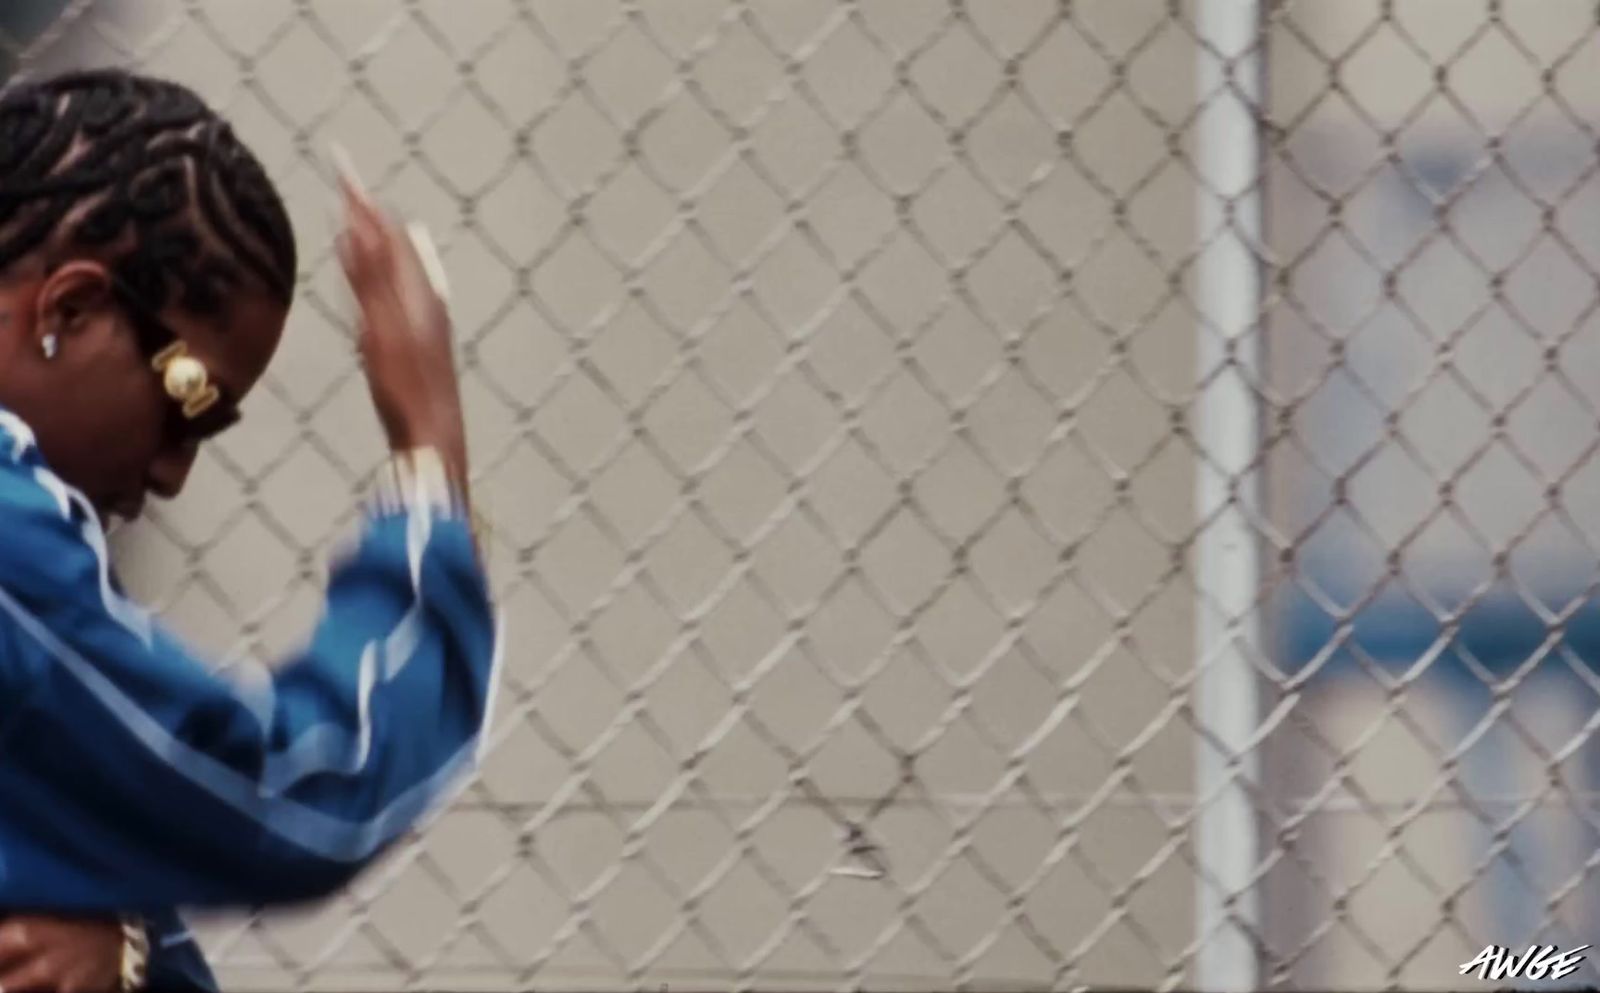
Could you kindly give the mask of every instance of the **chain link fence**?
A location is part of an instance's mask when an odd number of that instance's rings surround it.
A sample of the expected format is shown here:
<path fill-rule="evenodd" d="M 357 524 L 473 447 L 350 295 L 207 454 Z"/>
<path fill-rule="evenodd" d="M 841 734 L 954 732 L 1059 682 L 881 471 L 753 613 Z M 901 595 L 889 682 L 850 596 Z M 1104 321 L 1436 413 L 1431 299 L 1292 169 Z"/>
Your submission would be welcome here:
<path fill-rule="evenodd" d="M 327 142 L 344 143 L 379 194 L 435 230 L 450 271 L 479 492 L 493 525 L 492 570 L 513 638 L 493 751 L 463 799 L 341 898 L 303 911 L 197 921 L 227 988 L 1167 988 L 1234 981 L 1303 988 L 1448 987 L 1483 945 L 1585 944 L 1600 924 L 1594 729 L 1599 722 L 1600 320 L 1600 14 L 1579 0 L 1308 0 L 1266 3 L 1237 46 L 1205 27 L 1253 5 L 1195 0 L 43 0 L 11 6 L 7 51 L 25 74 L 90 63 L 132 66 L 188 82 L 226 110 L 287 193 L 305 265 L 286 346 L 236 431 L 204 452 L 185 498 L 115 537 L 130 587 L 221 660 L 272 659 L 309 627 L 319 603 L 323 550 L 354 521 L 359 490 L 384 453 L 353 354 L 336 264 Z M 1242 183 L 1210 172 L 1207 146 L 1245 153 Z M 1215 663 L 1229 682 L 1197 702 L 1198 673 Z M 1243 731 L 1214 733 L 1207 715 L 1221 706 Z M 1242 802 L 1243 831 L 1207 818 Z"/>

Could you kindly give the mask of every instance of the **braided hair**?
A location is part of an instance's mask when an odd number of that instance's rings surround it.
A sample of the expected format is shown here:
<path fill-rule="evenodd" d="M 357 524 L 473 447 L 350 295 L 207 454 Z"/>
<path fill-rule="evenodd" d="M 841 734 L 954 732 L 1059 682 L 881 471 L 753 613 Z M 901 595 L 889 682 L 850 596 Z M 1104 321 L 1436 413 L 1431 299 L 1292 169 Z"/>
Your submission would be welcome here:
<path fill-rule="evenodd" d="M 43 248 L 52 253 L 85 249 L 109 265 L 118 281 L 151 313 L 175 303 L 200 316 L 218 313 L 229 294 L 251 279 L 286 306 L 292 297 L 297 261 L 292 227 L 283 203 L 258 161 L 221 118 L 192 91 L 178 84 L 113 69 L 69 74 L 16 86 L 0 94 L 0 274 Z"/>

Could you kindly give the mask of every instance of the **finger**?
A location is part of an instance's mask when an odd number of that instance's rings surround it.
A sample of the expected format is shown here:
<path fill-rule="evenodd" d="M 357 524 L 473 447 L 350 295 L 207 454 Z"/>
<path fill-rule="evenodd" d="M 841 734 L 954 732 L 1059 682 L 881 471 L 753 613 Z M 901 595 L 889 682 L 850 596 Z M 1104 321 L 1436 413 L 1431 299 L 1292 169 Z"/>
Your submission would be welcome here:
<path fill-rule="evenodd" d="M 337 142 L 330 142 L 329 152 L 345 202 L 348 225 L 355 238 L 355 257 L 358 262 L 367 262 L 366 255 L 376 265 L 390 264 L 401 257 L 398 253 L 411 248 L 413 256 L 420 247 L 415 244 L 415 232 L 407 231 L 403 239 L 400 227 L 374 200 L 356 170 L 353 159 L 345 148 Z M 424 270 L 437 290 L 442 281 L 437 279 L 437 272 L 428 270 L 429 261 L 424 257 L 416 259 L 419 270 Z M 442 271 L 442 266 L 435 265 L 433 269 Z"/>
<path fill-rule="evenodd" d="M 434 319 L 443 303 L 427 264 L 408 230 L 386 221 L 382 229 L 368 243 L 359 233 L 355 236 L 352 251 L 357 272 L 356 289 L 363 309 L 377 333 L 384 334 L 392 328 L 409 327 L 417 330 Z"/>
<path fill-rule="evenodd" d="M 38 957 L 17 966 L 0 970 L 0 991 L 7 993 L 45 993 L 57 985 L 52 981 L 48 964 Z"/>
<path fill-rule="evenodd" d="M 447 284 L 441 260 L 426 230 L 419 225 L 402 226 L 382 210 L 359 202 L 352 186 L 347 182 L 347 225 L 335 247 L 342 266 L 363 310 L 372 316 L 372 307 L 383 309 L 388 301 L 399 306 L 412 323 L 424 321 L 433 308 L 441 305 Z"/>
<path fill-rule="evenodd" d="M 341 176 L 338 179 L 338 214 L 342 232 L 347 233 L 372 226 L 371 211 L 363 199 L 361 194 L 345 177 Z"/>
<path fill-rule="evenodd" d="M 342 144 L 335 141 L 329 143 L 329 154 L 339 183 L 347 198 L 360 208 L 370 209 L 376 206 L 364 182 L 360 177 L 352 157 Z"/>
<path fill-rule="evenodd" d="M 362 199 L 360 194 L 351 192 L 346 190 L 346 215 L 349 229 L 364 238 L 371 239 L 375 245 L 384 239 L 391 225 L 385 211 L 372 202 Z"/>
<path fill-rule="evenodd" d="M 369 267 L 366 261 L 367 256 L 358 248 L 356 236 L 348 224 L 335 239 L 335 252 L 347 279 L 353 287 L 360 286 L 364 280 Z"/>
<path fill-rule="evenodd" d="M 347 276 L 355 288 L 361 289 L 380 277 L 385 255 L 384 244 L 386 236 L 382 229 L 375 221 L 352 212 L 347 214 L 346 225 L 335 247 Z"/>
<path fill-rule="evenodd" d="M 448 276 L 441 257 L 427 227 L 420 222 L 415 222 L 407 226 L 410 244 L 432 291 L 441 300 L 448 300 L 449 294 Z"/>
<path fill-rule="evenodd" d="M 37 950 L 32 947 L 33 939 L 26 921 L 18 919 L 11 919 L 0 924 L 0 970 L 11 968 L 34 957 Z M 8 989 L 5 985 L 0 985 L 0 990 Z"/>
<path fill-rule="evenodd" d="M 351 237 L 356 247 L 370 250 L 381 236 L 382 226 L 381 212 L 347 165 L 336 168 L 342 209 L 342 233 Z M 335 160 L 341 157 L 347 162 L 349 156 L 340 154 Z"/>
<path fill-rule="evenodd" d="M 354 218 L 351 229 L 356 241 L 357 250 L 373 276 L 391 279 L 398 255 L 398 250 L 403 239 L 399 228 L 385 212 L 375 209 Z"/>

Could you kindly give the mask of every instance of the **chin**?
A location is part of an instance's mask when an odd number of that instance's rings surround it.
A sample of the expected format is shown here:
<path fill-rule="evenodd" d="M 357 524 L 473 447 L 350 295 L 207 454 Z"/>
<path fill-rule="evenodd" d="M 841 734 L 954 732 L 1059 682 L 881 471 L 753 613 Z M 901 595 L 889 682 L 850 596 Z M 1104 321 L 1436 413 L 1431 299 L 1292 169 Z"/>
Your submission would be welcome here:
<path fill-rule="evenodd" d="M 120 507 L 115 501 L 105 500 L 90 500 L 91 504 L 102 528 L 109 529 L 121 523 L 125 523 L 134 520 L 140 515 L 136 512 L 130 513 L 130 508 Z"/>
<path fill-rule="evenodd" d="M 112 526 L 135 523 L 143 517 L 143 508 L 135 510 L 112 510 L 106 515 L 102 515 L 102 523 Z"/>

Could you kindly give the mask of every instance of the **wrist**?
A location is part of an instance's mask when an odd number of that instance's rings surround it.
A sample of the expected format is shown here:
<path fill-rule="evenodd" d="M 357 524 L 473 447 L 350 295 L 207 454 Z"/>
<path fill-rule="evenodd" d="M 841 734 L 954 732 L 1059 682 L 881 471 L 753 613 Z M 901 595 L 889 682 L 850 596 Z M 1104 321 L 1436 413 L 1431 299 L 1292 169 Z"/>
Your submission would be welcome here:
<path fill-rule="evenodd" d="M 441 381 L 415 380 L 403 389 L 399 383 L 383 392 L 389 401 L 379 405 L 386 408 L 396 441 L 414 443 L 451 433 L 464 424 L 458 384 L 447 378 Z"/>
<path fill-rule="evenodd" d="M 430 509 L 449 516 L 468 517 L 470 513 L 464 490 L 457 482 L 440 451 L 431 446 L 395 450 L 379 470 L 374 482 L 374 502 L 379 512 L 394 513 L 418 509 Z"/>
<path fill-rule="evenodd" d="M 394 452 L 377 474 L 371 506 L 379 514 L 407 513 L 422 510 L 458 519 L 468 523 L 480 560 L 487 550 L 488 530 L 487 520 L 473 510 L 466 488 L 453 478 L 441 454 L 431 446 Z"/>
<path fill-rule="evenodd" d="M 405 453 L 425 450 L 434 450 L 443 461 L 453 483 L 464 491 L 466 482 L 465 435 L 464 426 L 458 408 L 454 413 L 431 416 L 416 415 L 399 418 L 395 428 L 388 432 L 388 443 L 393 455 L 402 457 Z"/>

